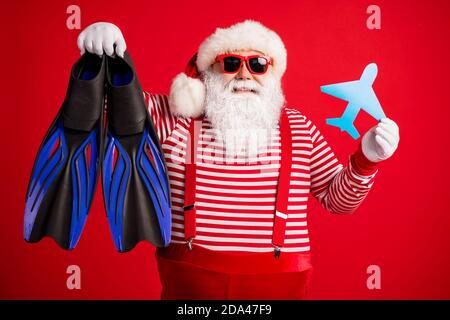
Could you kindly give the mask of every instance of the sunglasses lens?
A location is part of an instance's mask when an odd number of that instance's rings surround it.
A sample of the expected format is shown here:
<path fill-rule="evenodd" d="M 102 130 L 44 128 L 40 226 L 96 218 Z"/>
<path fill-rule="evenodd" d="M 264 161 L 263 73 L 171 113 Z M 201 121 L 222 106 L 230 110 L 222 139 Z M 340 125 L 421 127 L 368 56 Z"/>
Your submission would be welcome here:
<path fill-rule="evenodd" d="M 241 59 L 236 57 L 225 57 L 223 60 L 223 67 L 225 72 L 235 72 L 239 70 L 241 63 Z"/>
<path fill-rule="evenodd" d="M 266 58 L 262 57 L 254 57 L 256 58 L 251 58 L 249 61 L 249 66 L 252 72 L 253 71 L 255 73 L 265 73 L 268 67 L 268 62 Z"/>

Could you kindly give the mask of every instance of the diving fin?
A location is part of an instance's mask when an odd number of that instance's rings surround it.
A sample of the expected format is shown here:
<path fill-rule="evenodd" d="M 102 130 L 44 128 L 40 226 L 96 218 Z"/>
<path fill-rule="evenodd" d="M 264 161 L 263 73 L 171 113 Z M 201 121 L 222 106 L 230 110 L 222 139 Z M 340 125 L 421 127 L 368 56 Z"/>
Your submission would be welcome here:
<path fill-rule="evenodd" d="M 103 194 L 107 216 L 115 245 L 118 251 L 126 252 L 132 249 L 141 241 L 146 240 L 158 247 L 168 246 L 171 236 L 171 203 L 169 181 L 163 153 L 159 140 L 145 104 L 144 96 L 129 53 L 125 52 L 124 58 L 116 57 L 106 57 L 106 72 L 107 119 L 105 149 L 102 171 L 103 181 Z"/>
<path fill-rule="evenodd" d="M 26 196 L 26 202 L 24 218 L 24 239 L 29 242 L 37 242 L 47 235 L 52 238 L 64 249 L 74 249 L 81 235 L 94 195 L 100 168 L 103 134 L 104 92 L 105 58 L 101 58 L 94 54 L 85 53 L 72 67 L 69 83 L 65 99 L 55 119 L 49 129 L 38 151 L 32 171 Z"/>

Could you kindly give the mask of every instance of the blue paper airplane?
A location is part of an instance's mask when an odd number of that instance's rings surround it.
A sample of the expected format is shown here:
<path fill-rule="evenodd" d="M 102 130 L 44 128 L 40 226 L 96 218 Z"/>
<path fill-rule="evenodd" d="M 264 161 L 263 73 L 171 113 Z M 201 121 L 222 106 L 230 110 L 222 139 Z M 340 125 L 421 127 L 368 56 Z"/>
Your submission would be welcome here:
<path fill-rule="evenodd" d="M 349 102 L 344 112 L 340 118 L 329 118 L 325 120 L 328 125 L 339 127 L 343 131 L 347 131 L 354 140 L 359 138 L 359 134 L 353 123 L 361 108 L 378 121 L 386 117 L 372 87 L 372 85 L 377 75 L 378 69 L 376 63 L 371 63 L 365 67 L 360 80 L 353 81 L 321 86 L 321 91 L 325 93 Z"/>

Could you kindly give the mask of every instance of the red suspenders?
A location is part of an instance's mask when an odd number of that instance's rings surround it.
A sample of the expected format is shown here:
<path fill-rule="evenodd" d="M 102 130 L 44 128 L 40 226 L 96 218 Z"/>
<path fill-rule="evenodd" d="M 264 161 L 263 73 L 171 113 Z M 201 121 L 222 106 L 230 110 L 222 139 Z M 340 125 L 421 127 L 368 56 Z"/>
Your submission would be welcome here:
<path fill-rule="evenodd" d="M 279 257 L 284 241 L 286 225 L 289 195 L 290 179 L 292 160 L 292 137 L 288 119 L 285 109 L 282 110 L 280 125 L 281 149 L 281 155 L 280 172 L 278 182 L 276 205 L 274 219 L 272 243 L 275 249 L 275 257 Z M 200 134 L 201 126 L 195 125 L 196 120 L 192 119 L 189 129 L 189 135 L 187 143 L 185 183 L 184 210 L 185 241 L 186 239 L 189 249 L 192 249 L 192 242 L 196 234 L 196 208 L 195 204 L 196 192 L 196 152 Z"/>
<path fill-rule="evenodd" d="M 290 177 L 292 170 L 292 137 L 288 117 L 286 112 L 283 108 L 282 112 L 280 124 L 281 152 L 281 160 L 277 191 L 276 206 L 274 221 L 272 243 L 275 249 L 275 257 L 279 257 L 281 250 L 281 248 L 284 244 L 288 208 L 290 184 Z"/>
<path fill-rule="evenodd" d="M 196 168 L 197 156 L 196 152 L 201 129 L 201 120 L 199 121 L 200 125 L 195 125 L 196 120 L 192 118 L 189 130 L 189 134 L 186 147 L 186 158 L 185 175 L 184 212 L 185 239 L 190 249 L 192 249 L 192 242 L 196 234 L 196 208 L 195 204 L 196 192 Z"/>

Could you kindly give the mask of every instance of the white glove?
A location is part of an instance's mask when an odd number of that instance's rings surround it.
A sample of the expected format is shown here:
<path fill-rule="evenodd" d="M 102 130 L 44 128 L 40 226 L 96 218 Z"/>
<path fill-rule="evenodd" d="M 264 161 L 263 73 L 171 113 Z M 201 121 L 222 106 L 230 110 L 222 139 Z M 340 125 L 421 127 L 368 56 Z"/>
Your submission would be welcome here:
<path fill-rule="evenodd" d="M 363 153 L 367 159 L 373 162 L 379 162 L 387 159 L 392 156 L 396 149 L 397 149 L 400 137 L 399 136 L 399 128 L 395 122 L 387 118 L 383 118 L 378 124 L 365 133 L 362 139 L 361 145 Z"/>
<path fill-rule="evenodd" d="M 87 26 L 79 35 L 77 41 L 77 45 L 83 55 L 86 50 L 91 53 L 101 56 L 105 52 L 109 56 L 114 56 L 114 45 L 116 45 L 115 52 L 117 55 L 123 58 L 124 53 L 126 50 L 126 44 L 122 33 L 118 27 L 113 24 L 105 22 L 100 22 Z"/>

